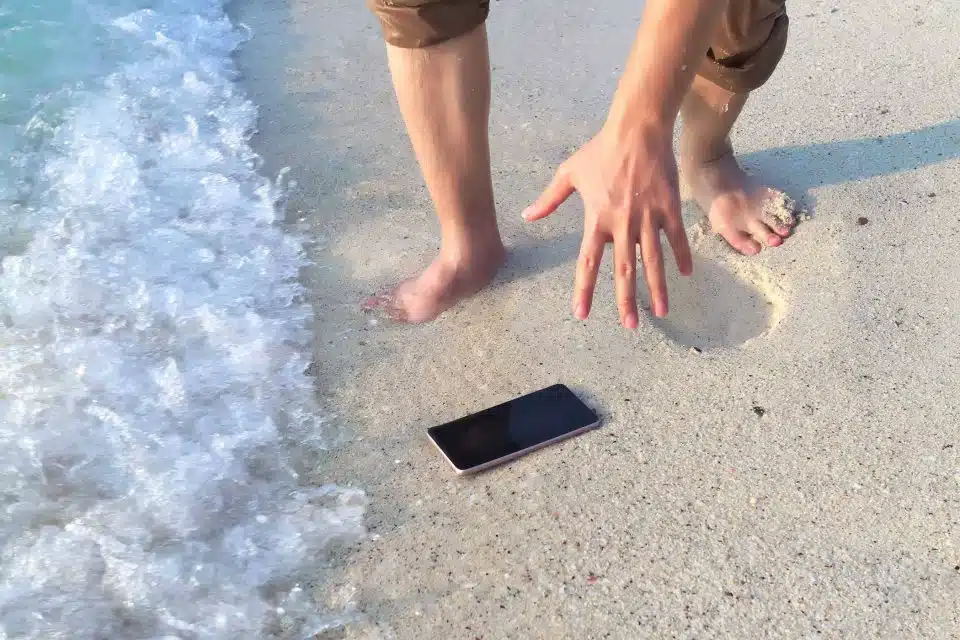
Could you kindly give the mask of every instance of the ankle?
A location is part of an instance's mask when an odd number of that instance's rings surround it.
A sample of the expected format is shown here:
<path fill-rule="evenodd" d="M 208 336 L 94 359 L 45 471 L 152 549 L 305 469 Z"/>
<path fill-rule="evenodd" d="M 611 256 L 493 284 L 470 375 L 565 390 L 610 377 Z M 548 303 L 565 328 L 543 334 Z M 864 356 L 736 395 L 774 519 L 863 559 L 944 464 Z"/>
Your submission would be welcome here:
<path fill-rule="evenodd" d="M 727 156 L 732 156 L 734 152 L 730 138 L 726 136 L 721 137 L 705 135 L 697 131 L 686 131 L 681 135 L 680 146 L 680 152 L 681 162 L 691 167 L 708 165 Z"/>
<path fill-rule="evenodd" d="M 505 255 L 505 249 L 498 231 L 495 227 L 491 230 L 475 231 L 466 233 L 453 238 L 444 238 L 441 245 L 440 259 L 452 266 L 466 266 L 494 261 L 501 261 Z"/>

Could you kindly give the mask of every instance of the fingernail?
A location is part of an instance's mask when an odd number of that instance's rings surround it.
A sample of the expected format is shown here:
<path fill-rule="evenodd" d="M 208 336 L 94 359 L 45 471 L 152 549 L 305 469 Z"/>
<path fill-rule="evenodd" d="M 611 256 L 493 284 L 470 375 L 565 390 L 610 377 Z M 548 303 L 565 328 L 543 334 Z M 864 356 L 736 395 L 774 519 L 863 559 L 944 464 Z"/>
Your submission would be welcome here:
<path fill-rule="evenodd" d="M 533 213 L 533 206 L 528 206 L 522 213 L 522 218 L 528 221 L 530 217 Z"/>
<path fill-rule="evenodd" d="M 575 311 L 575 315 L 578 319 L 583 320 L 586 318 L 586 310 L 585 305 L 581 303 L 576 307 Z"/>

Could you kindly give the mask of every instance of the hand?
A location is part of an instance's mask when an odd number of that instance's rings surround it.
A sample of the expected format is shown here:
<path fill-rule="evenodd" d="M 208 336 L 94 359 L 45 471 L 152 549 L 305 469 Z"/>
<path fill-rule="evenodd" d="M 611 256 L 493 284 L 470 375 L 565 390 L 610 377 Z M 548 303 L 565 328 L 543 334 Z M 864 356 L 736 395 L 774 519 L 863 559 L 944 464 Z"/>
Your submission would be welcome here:
<path fill-rule="evenodd" d="M 573 312 L 582 321 L 590 312 L 599 266 L 607 242 L 614 242 L 615 285 L 621 324 L 631 330 L 638 326 L 636 298 L 636 245 L 639 244 L 654 315 L 664 317 L 669 309 L 659 231 L 666 233 L 680 272 L 685 275 L 692 273 L 692 259 L 680 212 L 678 177 L 669 128 L 653 127 L 623 136 L 603 130 L 560 166 L 551 183 L 534 204 L 524 212 L 524 218 L 532 222 L 552 214 L 575 190 L 580 193 L 585 209 L 583 239 L 576 271 Z"/>

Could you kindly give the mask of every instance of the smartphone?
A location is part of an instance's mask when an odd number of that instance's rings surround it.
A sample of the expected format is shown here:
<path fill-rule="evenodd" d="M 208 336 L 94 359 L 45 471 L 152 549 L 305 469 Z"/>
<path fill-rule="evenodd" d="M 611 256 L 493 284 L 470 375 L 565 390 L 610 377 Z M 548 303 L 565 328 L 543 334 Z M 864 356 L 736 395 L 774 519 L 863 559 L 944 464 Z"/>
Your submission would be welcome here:
<path fill-rule="evenodd" d="M 565 385 L 558 384 L 514 399 L 504 403 L 447 423 L 429 428 L 427 434 L 458 474 L 475 473 L 516 458 L 540 448 L 599 426 L 600 421 L 597 415 L 589 408 Z"/>

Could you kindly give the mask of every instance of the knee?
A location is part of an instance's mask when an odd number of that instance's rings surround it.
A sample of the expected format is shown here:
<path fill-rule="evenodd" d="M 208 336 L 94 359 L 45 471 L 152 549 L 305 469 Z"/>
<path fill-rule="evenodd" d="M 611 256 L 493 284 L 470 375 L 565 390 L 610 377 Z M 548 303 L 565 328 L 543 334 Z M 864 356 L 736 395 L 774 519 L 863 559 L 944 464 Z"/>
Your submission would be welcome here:
<path fill-rule="evenodd" d="M 754 90 L 766 83 L 778 65 L 785 51 L 789 24 L 783 0 L 730 0 L 720 28 L 699 71 L 700 75 L 731 92 L 741 94 Z"/>
<path fill-rule="evenodd" d="M 423 48 L 439 44 L 470 32 L 484 23 L 489 13 L 489 0 L 367 0 L 368 5 L 380 22 L 384 38 L 389 45 L 404 48 Z"/>

